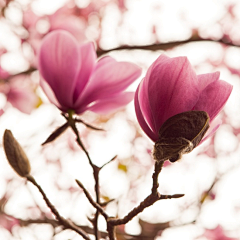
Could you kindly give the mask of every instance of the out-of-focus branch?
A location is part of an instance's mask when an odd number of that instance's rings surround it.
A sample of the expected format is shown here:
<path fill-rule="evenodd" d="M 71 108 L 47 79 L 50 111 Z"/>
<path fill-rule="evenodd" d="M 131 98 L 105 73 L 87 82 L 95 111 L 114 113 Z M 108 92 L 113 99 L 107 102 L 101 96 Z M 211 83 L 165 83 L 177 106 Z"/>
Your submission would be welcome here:
<path fill-rule="evenodd" d="M 108 49 L 98 49 L 97 52 L 98 57 L 99 57 L 112 51 L 129 50 L 147 50 L 151 51 L 166 50 L 182 45 L 194 42 L 209 42 L 220 43 L 225 45 L 230 46 L 240 47 L 240 45 L 237 45 L 224 39 L 225 38 L 214 40 L 216 39 L 205 38 L 201 38 L 201 37 L 197 35 L 193 35 L 192 37 L 186 40 L 179 41 L 175 41 L 163 43 L 159 43 L 147 45 L 135 45 L 133 46 L 125 45 L 114 48 Z"/>
<path fill-rule="evenodd" d="M 144 50 L 153 51 L 166 50 L 182 45 L 194 42 L 196 43 L 201 42 L 207 42 L 220 43 L 225 45 L 228 46 L 240 47 L 240 45 L 230 42 L 224 38 L 219 39 L 201 38 L 201 37 L 197 35 L 193 35 L 193 36 L 186 40 L 168 42 L 166 43 L 158 43 L 146 45 L 135 45 L 129 46 L 131 45 L 125 45 L 114 48 L 108 49 L 104 49 L 98 48 L 97 51 L 97 56 L 99 57 L 103 55 L 113 51 L 130 50 Z M 11 77 L 23 74 L 29 74 L 36 70 L 36 68 L 32 66 L 30 68 L 23 72 L 18 73 L 10 77 L 11 79 Z"/>

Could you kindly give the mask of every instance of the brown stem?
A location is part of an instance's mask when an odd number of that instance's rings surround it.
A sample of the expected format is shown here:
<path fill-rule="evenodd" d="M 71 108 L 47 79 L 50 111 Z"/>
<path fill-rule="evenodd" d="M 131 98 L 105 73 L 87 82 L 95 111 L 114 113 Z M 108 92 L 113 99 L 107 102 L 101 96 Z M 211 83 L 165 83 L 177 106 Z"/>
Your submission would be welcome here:
<path fill-rule="evenodd" d="M 93 169 L 93 173 L 95 181 L 95 187 L 96 199 L 96 203 L 99 204 L 100 204 L 100 197 L 99 180 L 99 174 L 100 168 L 96 167 Z M 95 228 L 94 227 L 95 233 L 95 239 L 98 240 L 100 236 L 98 229 L 98 223 L 99 211 L 97 208 L 95 215 L 95 216 L 93 220 Z"/>
<path fill-rule="evenodd" d="M 158 193 L 157 189 L 159 185 L 158 182 L 158 176 L 161 171 L 162 167 L 164 162 L 155 161 L 155 167 L 154 172 L 152 176 L 153 181 L 152 190 L 151 194 L 147 197 L 136 207 L 131 211 L 124 217 L 121 219 L 110 219 L 107 224 L 111 224 L 115 226 L 118 225 L 125 224 L 130 221 L 130 220 L 141 212 L 146 208 L 150 206 L 160 199 L 161 199 L 161 195 Z"/>
<path fill-rule="evenodd" d="M 93 174 L 95 182 L 95 186 L 96 200 L 97 204 L 100 204 L 100 200 L 99 181 L 99 174 L 100 168 L 93 163 L 88 152 L 85 147 L 80 138 L 80 136 L 76 126 L 76 118 L 73 118 L 73 112 L 71 111 L 69 111 L 68 116 L 64 115 L 63 115 L 68 121 L 68 122 L 76 136 L 76 140 L 79 146 L 81 147 L 88 159 L 89 163 L 93 170 Z M 96 240 L 100 239 L 99 238 L 98 222 L 99 212 L 98 208 L 96 208 L 97 210 L 95 214 L 95 216 L 93 220 L 93 223 L 95 231 L 95 236 Z M 85 124 L 84 121 L 83 123 Z"/>
<path fill-rule="evenodd" d="M 161 172 L 162 167 L 164 163 L 164 161 L 156 161 L 155 164 L 154 172 L 152 176 L 153 181 L 152 190 L 151 190 L 153 195 L 157 195 L 158 191 L 158 189 L 157 191 L 159 185 L 158 180 L 159 173 Z"/>
<path fill-rule="evenodd" d="M 55 208 L 47 197 L 45 193 L 41 187 L 31 175 L 27 175 L 26 177 L 28 181 L 29 181 L 38 188 L 39 192 L 42 194 L 43 198 L 47 205 L 51 210 L 60 223 L 61 224 L 66 228 L 67 228 L 71 229 L 75 231 L 85 239 L 87 240 L 91 240 L 90 239 L 86 232 L 82 230 L 82 229 L 78 227 L 73 223 L 61 216 L 58 212 L 56 208 Z"/>
<path fill-rule="evenodd" d="M 109 222 L 107 222 L 107 228 L 109 239 L 110 240 L 115 240 L 116 238 L 115 230 L 115 226 L 113 225 Z"/>
<path fill-rule="evenodd" d="M 101 213 L 106 220 L 110 217 L 107 214 L 99 204 L 95 202 L 89 193 L 83 185 L 79 180 L 75 180 L 79 186 L 83 191 L 89 201 L 93 206 L 94 207 Z"/>
<path fill-rule="evenodd" d="M 99 128 L 98 128 L 87 123 L 81 119 L 77 118 L 75 118 L 75 122 L 81 123 L 85 125 L 87 127 L 94 130 L 101 131 L 105 131 L 103 129 Z"/>

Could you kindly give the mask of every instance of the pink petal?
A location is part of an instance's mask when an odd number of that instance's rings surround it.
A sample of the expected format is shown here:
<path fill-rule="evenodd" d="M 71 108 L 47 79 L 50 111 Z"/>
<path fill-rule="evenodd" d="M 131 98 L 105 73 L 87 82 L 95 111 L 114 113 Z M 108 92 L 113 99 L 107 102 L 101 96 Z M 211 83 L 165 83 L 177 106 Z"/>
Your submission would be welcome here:
<path fill-rule="evenodd" d="M 212 121 L 220 111 L 221 111 L 230 95 L 232 90 L 232 85 L 229 84 L 224 81 L 220 80 L 212 83 L 207 86 L 201 93 L 198 101 L 194 107 L 193 110 L 201 110 L 207 112 L 211 120 Z"/>
<path fill-rule="evenodd" d="M 90 42 L 80 46 L 80 53 L 82 61 L 82 63 L 81 68 L 78 74 L 75 88 L 73 100 L 76 101 L 84 89 L 89 80 L 95 66 L 96 61 L 97 57 L 96 52 L 94 46 L 94 44 Z"/>
<path fill-rule="evenodd" d="M 24 88 L 10 88 L 10 90 L 8 94 L 7 95 L 7 101 L 9 102 L 16 108 L 20 111 L 27 114 L 30 114 L 33 109 L 35 108 L 37 101 L 36 95 L 28 89 Z"/>
<path fill-rule="evenodd" d="M 101 114 L 107 114 L 111 113 L 111 112 L 123 107 L 133 100 L 134 94 L 133 92 L 122 92 L 122 93 L 111 96 L 112 97 L 102 99 L 93 104 L 92 106 L 87 109 L 90 110 L 96 113 Z"/>
<path fill-rule="evenodd" d="M 61 107 L 54 93 L 46 81 L 41 78 L 40 81 L 40 85 L 46 95 L 51 103 L 52 103 L 59 108 L 61 108 Z M 67 108 L 66 110 L 68 110 Z"/>
<path fill-rule="evenodd" d="M 134 64 L 126 62 L 116 62 L 113 58 L 109 57 L 104 57 L 98 62 L 89 82 L 89 85 L 87 85 L 82 97 L 78 100 L 77 104 L 86 105 L 98 99 L 102 99 L 109 95 L 111 95 L 122 91 L 126 89 L 132 82 L 136 80 L 136 78 L 140 76 L 141 72 L 140 68 Z"/>
<path fill-rule="evenodd" d="M 149 70 L 144 81 L 143 85 L 140 89 L 139 97 L 141 110 L 145 113 L 146 120 L 153 130 L 154 132 L 158 132 L 162 124 L 170 117 L 181 112 L 187 111 L 193 108 L 197 101 L 198 100 L 199 92 L 197 84 L 197 77 L 190 64 L 186 57 L 170 58 L 165 57 L 167 56 L 160 56 Z M 144 103 L 148 97 L 149 99 L 149 103 Z"/>
<path fill-rule="evenodd" d="M 152 114 L 151 109 L 149 97 L 148 86 L 150 78 L 152 71 L 154 71 L 153 69 L 157 68 L 159 64 L 163 64 L 163 63 L 168 61 L 169 59 L 170 58 L 164 55 L 160 55 L 157 60 L 155 60 L 148 70 L 145 77 L 140 84 L 138 97 L 141 110 L 143 113 L 145 117 L 145 119 L 150 128 L 156 133 L 157 135 L 158 131 L 155 126 L 155 117 L 153 113 Z M 158 89 L 157 85 L 156 88 Z"/>
<path fill-rule="evenodd" d="M 39 54 L 39 69 L 41 74 L 46 81 L 52 89 L 61 106 L 71 107 L 73 102 L 73 93 L 75 85 L 76 78 L 80 65 L 80 57 L 78 43 L 72 35 L 65 31 L 58 30 L 48 34 L 44 39 L 41 46 Z"/>
<path fill-rule="evenodd" d="M 198 84 L 199 90 L 200 92 L 204 90 L 207 86 L 213 82 L 217 81 L 218 79 L 219 81 L 220 73 L 221 72 L 213 72 L 215 73 L 210 73 L 197 75 L 198 80 Z"/>
<path fill-rule="evenodd" d="M 214 122 L 211 122 L 210 127 L 207 131 L 200 143 L 200 144 L 209 138 L 214 135 L 214 134 L 220 126 L 222 123 L 222 121 L 220 119 L 216 118 L 212 121 Z"/>
<path fill-rule="evenodd" d="M 138 121 L 140 125 L 143 130 L 152 141 L 156 142 L 158 139 L 158 132 L 153 132 L 148 125 L 144 118 L 145 115 L 140 108 L 139 101 L 139 86 L 135 94 L 135 98 L 134 101 L 136 114 Z"/>

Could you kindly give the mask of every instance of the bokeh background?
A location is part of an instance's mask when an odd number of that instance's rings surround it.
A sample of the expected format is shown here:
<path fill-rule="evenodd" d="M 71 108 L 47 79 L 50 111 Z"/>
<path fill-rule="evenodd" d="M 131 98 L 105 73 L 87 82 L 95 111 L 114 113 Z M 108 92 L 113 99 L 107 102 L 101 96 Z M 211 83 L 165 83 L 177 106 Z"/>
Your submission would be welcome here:
<path fill-rule="evenodd" d="M 159 201 L 124 226 L 118 227 L 118 239 L 144 239 L 227 240 L 240 239 L 240 153 L 239 144 L 240 120 L 240 2 L 236 0 L 109 0 L 0 0 L 0 137 L 6 129 L 10 129 L 24 148 L 31 162 L 33 175 L 62 215 L 87 229 L 92 226 L 88 218 L 93 216 L 95 212 L 74 180 L 79 179 L 93 196 L 94 194 L 94 182 L 91 169 L 85 155 L 75 142 L 75 138 L 71 130 L 67 131 L 55 141 L 45 146 L 40 146 L 54 130 L 65 122 L 58 109 L 50 104 L 38 85 L 39 79 L 36 57 L 42 38 L 48 33 L 57 29 L 64 29 L 72 33 L 79 42 L 94 41 L 99 58 L 107 53 L 118 60 L 134 62 L 143 68 L 143 75 L 129 88 L 134 91 L 147 69 L 158 56 L 163 53 L 171 57 L 187 56 L 198 74 L 220 71 L 222 79 L 233 85 L 233 91 L 220 117 L 223 123 L 214 136 L 178 162 L 166 165 L 159 177 L 159 191 L 163 194 L 185 193 L 184 198 Z M 153 144 L 141 130 L 137 123 L 133 103 L 130 103 L 126 108 L 109 115 L 102 116 L 88 112 L 80 116 L 83 120 L 95 126 L 102 128 L 106 131 L 95 131 L 87 128 L 83 125 L 78 125 L 80 135 L 94 163 L 100 167 L 116 155 L 115 160 L 103 168 L 100 175 L 100 187 L 102 200 L 114 199 L 105 210 L 111 215 L 122 217 L 134 207 L 150 193 L 154 161 L 151 156 Z M 36 188 L 19 177 L 8 164 L 1 145 L 0 159 L 0 239 L 37 239 L 41 240 L 82 239 L 75 232 L 61 229 L 50 221 L 54 218 Z M 106 231 L 105 219 L 99 218 L 100 230 Z"/>

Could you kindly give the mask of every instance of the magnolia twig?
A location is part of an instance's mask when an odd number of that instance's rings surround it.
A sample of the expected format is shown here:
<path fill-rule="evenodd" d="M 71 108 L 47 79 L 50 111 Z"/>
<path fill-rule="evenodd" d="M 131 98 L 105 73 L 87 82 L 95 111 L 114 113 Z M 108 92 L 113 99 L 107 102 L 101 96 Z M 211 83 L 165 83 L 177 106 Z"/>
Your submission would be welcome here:
<path fill-rule="evenodd" d="M 77 118 L 74 118 L 75 122 L 81 123 L 85 125 L 87 127 L 94 130 L 100 131 L 104 131 L 104 129 L 98 128 L 87 123 L 81 119 Z"/>
<path fill-rule="evenodd" d="M 26 177 L 28 181 L 29 181 L 38 188 L 39 192 L 42 194 L 43 198 L 47 205 L 51 210 L 52 212 L 60 223 L 61 224 L 66 228 L 74 230 L 76 232 L 84 238 L 84 239 L 89 240 L 90 240 L 89 235 L 88 237 L 87 233 L 70 221 L 61 216 L 58 212 L 56 208 L 55 208 L 47 197 L 45 193 L 41 187 L 31 175 L 27 175 Z"/>
<path fill-rule="evenodd" d="M 100 168 L 93 163 L 88 152 L 85 147 L 80 138 L 80 136 L 78 130 L 76 126 L 76 118 L 73 118 L 73 112 L 69 111 L 68 116 L 64 115 L 63 115 L 67 120 L 69 124 L 76 136 L 76 140 L 79 146 L 81 147 L 88 159 L 89 163 L 93 170 L 93 174 L 95 182 L 95 186 L 96 200 L 97 204 L 100 204 L 100 200 L 99 181 L 99 174 Z M 94 227 L 95 235 L 96 240 L 100 239 L 99 238 L 98 223 L 99 210 L 97 208 L 93 222 Z"/>
<path fill-rule="evenodd" d="M 100 167 L 100 169 L 104 168 L 104 167 L 113 161 L 117 158 L 117 155 L 114 156 L 114 157 Z"/>
<path fill-rule="evenodd" d="M 183 194 L 165 195 L 161 195 L 158 191 L 157 189 L 159 185 L 158 182 L 158 176 L 161 171 L 164 162 L 158 161 L 155 162 L 155 167 L 154 172 L 152 176 L 153 182 L 152 190 L 151 194 L 147 197 L 136 207 L 131 211 L 124 217 L 121 219 L 113 219 L 115 218 L 108 219 L 107 224 L 108 231 L 110 231 L 109 236 L 110 240 L 114 240 L 115 239 L 114 232 L 114 227 L 118 225 L 125 224 L 130 221 L 130 220 L 141 212 L 146 208 L 152 205 L 157 201 L 161 199 L 179 198 L 185 195 Z"/>
<path fill-rule="evenodd" d="M 83 185 L 79 180 L 75 180 L 79 186 L 83 191 L 89 201 L 93 206 L 94 207 L 101 213 L 106 220 L 109 218 L 109 217 L 102 207 L 97 203 L 95 202 L 89 193 Z"/>

